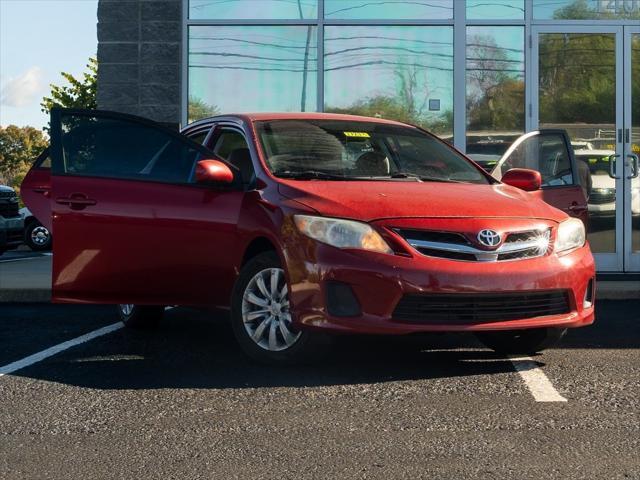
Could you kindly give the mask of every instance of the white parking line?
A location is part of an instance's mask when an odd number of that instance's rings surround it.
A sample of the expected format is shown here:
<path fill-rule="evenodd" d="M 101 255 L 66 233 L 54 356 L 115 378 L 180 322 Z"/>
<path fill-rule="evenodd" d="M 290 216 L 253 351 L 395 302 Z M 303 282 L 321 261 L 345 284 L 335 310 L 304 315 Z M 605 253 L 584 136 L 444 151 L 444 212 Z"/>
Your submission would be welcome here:
<path fill-rule="evenodd" d="M 524 356 L 518 357 L 509 357 L 515 368 L 522 378 L 529 389 L 534 398 L 538 402 L 567 402 L 566 398 L 562 397 L 558 391 L 554 387 L 548 378 L 531 357 Z"/>
<path fill-rule="evenodd" d="M 6 365 L 0 368 L 0 377 L 11 373 L 36 363 L 70 348 L 89 341 L 120 329 L 124 326 L 122 322 L 117 322 L 64 342 L 19 360 Z"/>

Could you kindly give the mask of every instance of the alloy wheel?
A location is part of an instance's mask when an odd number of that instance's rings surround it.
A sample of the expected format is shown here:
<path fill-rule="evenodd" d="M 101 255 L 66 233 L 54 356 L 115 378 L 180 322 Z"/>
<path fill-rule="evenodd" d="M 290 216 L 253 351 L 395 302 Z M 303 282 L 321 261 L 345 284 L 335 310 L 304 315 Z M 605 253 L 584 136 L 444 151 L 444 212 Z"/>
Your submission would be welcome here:
<path fill-rule="evenodd" d="M 135 305 L 133 304 L 120 304 L 119 307 L 121 311 L 122 314 L 126 316 L 130 316 L 132 313 L 134 309 Z"/>
<path fill-rule="evenodd" d="M 34 245 L 43 246 L 47 244 L 49 240 L 50 235 L 48 229 L 43 226 L 39 226 L 34 228 L 31 232 L 31 239 Z"/>
<path fill-rule="evenodd" d="M 283 269 L 274 267 L 261 270 L 248 283 L 243 295 L 242 306 L 242 318 L 246 331 L 251 339 L 260 347 L 269 351 L 281 351 L 292 347 L 301 336 L 301 332 L 295 332 L 292 328 L 292 320 L 288 295 L 288 290 Z"/>

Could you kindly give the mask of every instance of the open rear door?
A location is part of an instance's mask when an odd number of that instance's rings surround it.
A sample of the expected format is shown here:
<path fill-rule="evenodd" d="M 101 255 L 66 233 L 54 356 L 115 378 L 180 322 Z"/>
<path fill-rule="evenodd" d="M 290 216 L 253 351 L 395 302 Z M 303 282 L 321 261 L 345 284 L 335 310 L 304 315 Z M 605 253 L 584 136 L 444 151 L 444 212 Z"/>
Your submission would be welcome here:
<path fill-rule="evenodd" d="M 545 129 L 524 134 L 516 140 L 498 162 L 490 174 L 499 180 L 511 168 L 526 168 L 540 171 L 542 180 L 542 188 L 538 191 L 533 193 L 548 203 L 572 216 L 582 219 L 586 224 L 588 220 L 588 210 L 587 201 L 591 188 L 590 173 L 588 165 L 581 165 L 576 161 L 567 131 L 556 129 Z"/>

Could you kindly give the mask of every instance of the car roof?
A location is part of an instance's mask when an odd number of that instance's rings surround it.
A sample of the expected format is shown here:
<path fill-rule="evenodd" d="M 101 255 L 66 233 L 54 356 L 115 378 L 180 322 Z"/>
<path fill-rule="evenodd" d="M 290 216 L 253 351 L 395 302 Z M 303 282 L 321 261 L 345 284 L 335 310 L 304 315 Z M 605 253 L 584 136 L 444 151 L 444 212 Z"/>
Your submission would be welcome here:
<path fill-rule="evenodd" d="M 206 118 L 199 120 L 184 127 L 185 130 L 199 125 L 212 123 L 225 120 L 237 120 L 249 123 L 257 121 L 282 120 L 338 120 L 347 121 L 368 122 L 404 126 L 413 126 L 405 123 L 392 120 L 380 118 L 345 114 L 310 112 L 258 112 L 254 113 L 238 113 L 224 114 Z"/>

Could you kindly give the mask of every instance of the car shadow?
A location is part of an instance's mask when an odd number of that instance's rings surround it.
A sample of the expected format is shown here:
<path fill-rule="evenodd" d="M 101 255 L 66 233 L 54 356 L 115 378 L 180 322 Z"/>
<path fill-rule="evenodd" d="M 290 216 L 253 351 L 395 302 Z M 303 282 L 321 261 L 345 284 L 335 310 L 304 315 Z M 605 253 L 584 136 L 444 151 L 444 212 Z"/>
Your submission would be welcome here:
<path fill-rule="evenodd" d="M 179 307 L 167 312 L 158 330 L 142 331 L 123 329 L 70 349 L 44 361 L 16 372 L 11 375 L 94 389 L 134 389 L 193 388 L 212 389 L 333 386 L 490 375 L 514 372 L 514 366 L 510 360 L 485 348 L 470 334 L 442 334 L 394 337 L 345 336 L 336 338 L 310 363 L 285 367 L 264 366 L 251 361 L 239 350 L 225 314 L 214 314 Z M 558 348 L 639 348 L 640 340 L 637 318 L 631 326 L 628 312 L 633 306 L 618 302 L 601 302 L 607 316 L 591 327 L 570 331 Z M 544 366 L 544 356 L 535 357 L 536 363 Z"/>

